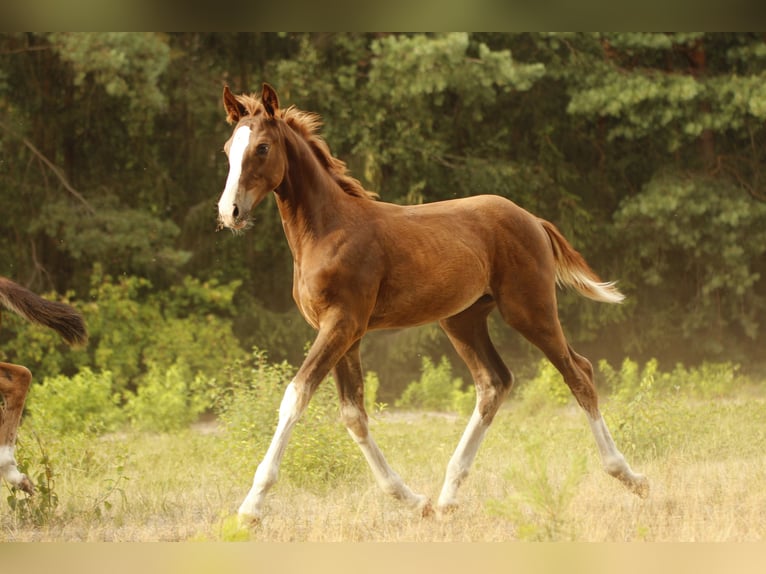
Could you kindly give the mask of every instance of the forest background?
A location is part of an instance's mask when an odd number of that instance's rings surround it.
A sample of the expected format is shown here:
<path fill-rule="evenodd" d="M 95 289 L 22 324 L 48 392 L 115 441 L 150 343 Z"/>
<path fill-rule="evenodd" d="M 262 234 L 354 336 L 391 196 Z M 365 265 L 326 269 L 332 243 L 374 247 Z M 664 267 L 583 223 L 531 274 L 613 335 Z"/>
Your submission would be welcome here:
<path fill-rule="evenodd" d="M 299 364 L 312 333 L 293 306 L 291 295 L 292 263 L 273 200 L 258 207 L 253 227 L 242 236 L 216 231 L 216 203 L 228 171 L 221 145 L 231 135 L 221 107 L 221 89 L 227 82 L 235 92 L 258 91 L 263 80 L 275 86 L 283 104 L 320 113 L 332 152 L 349 164 L 352 174 L 387 202 L 420 203 L 486 193 L 500 194 L 556 224 L 604 279 L 616 280 L 628 299 L 620 306 L 599 305 L 562 291 L 560 301 L 561 320 L 574 347 L 593 360 L 656 359 L 667 367 L 729 361 L 762 379 L 766 364 L 762 341 L 766 315 L 766 36 L 761 33 L 608 34 L 476 33 L 431 34 L 161 33 L 31 33 L 0 35 L 0 273 L 44 294 L 69 300 L 86 314 L 92 338 L 87 348 L 66 352 L 51 332 L 31 328 L 5 313 L 0 334 L 4 360 L 25 364 L 39 376 L 73 375 L 86 369 L 111 372 L 115 391 L 140 389 L 152 371 L 180 365 L 191 374 L 213 375 L 258 347 L 273 360 Z M 365 365 L 379 375 L 378 399 L 392 401 L 419 374 L 424 358 L 455 357 L 436 325 L 411 330 L 373 333 L 362 347 Z M 540 360 L 539 353 L 494 319 L 491 332 L 503 356 L 516 372 Z"/>

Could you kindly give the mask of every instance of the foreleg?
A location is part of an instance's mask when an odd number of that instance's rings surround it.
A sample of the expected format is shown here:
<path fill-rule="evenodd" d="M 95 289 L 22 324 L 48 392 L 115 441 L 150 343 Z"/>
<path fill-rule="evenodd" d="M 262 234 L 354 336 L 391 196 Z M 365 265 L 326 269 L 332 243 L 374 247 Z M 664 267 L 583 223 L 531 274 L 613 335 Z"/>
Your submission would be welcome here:
<path fill-rule="evenodd" d="M 251 489 L 237 511 L 241 522 L 256 522 L 260 519 L 267 492 L 277 480 L 279 467 L 293 429 L 305 411 L 316 389 L 355 339 L 356 332 L 346 322 L 327 322 L 321 329 L 304 362 L 293 380 L 287 387 L 280 406 L 277 427 L 269 447 L 263 459 L 256 469 Z"/>

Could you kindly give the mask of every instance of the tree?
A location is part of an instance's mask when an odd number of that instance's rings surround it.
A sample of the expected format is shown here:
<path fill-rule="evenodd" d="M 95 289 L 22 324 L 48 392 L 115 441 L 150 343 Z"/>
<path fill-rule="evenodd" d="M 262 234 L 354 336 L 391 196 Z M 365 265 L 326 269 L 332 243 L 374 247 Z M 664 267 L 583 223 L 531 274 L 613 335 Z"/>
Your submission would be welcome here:
<path fill-rule="evenodd" d="M 764 272 L 764 155 L 766 148 L 766 43 L 762 34 L 558 33 L 349 34 L 337 33 L 0 34 L 0 233 L 1 271 L 38 290 L 72 291 L 74 297 L 87 298 L 95 265 L 112 277 L 138 277 L 149 281 L 151 294 L 161 298 L 189 278 L 239 286 L 232 299 L 234 331 L 243 347 L 264 347 L 275 360 L 299 361 L 311 332 L 294 308 L 291 296 L 292 263 L 273 201 L 260 205 L 253 226 L 243 238 L 215 232 L 215 205 L 228 170 L 221 148 L 231 131 L 223 120 L 219 93 L 226 82 L 236 91 L 258 91 L 263 80 L 276 86 L 284 103 L 320 113 L 324 120 L 323 134 L 335 155 L 345 160 L 354 175 L 388 202 L 411 203 L 486 193 L 500 194 L 556 224 L 605 279 L 618 279 L 629 300 L 621 306 L 596 306 L 566 292 L 560 295 L 561 320 L 575 346 L 591 357 L 620 362 L 625 354 L 691 362 L 722 357 L 764 363 L 757 343 L 766 320 Z M 422 355 L 454 357 L 436 326 L 409 332 L 376 335 L 364 349 L 369 365 L 383 376 L 382 400 L 418 375 Z M 491 330 L 504 356 L 537 360 L 537 353 L 497 323 Z"/>
<path fill-rule="evenodd" d="M 0 124 L 3 152 L 8 160 L 0 178 L 6 197 L 17 199 L 5 202 L 8 216 L 3 220 L 4 247 L 15 256 L 10 273 L 38 289 L 47 288 L 87 290 L 87 273 L 97 260 L 111 273 L 135 273 L 159 278 L 184 262 L 189 256 L 172 245 L 180 230 L 174 222 L 162 218 L 163 208 L 156 194 L 157 182 L 167 178 L 154 159 L 154 119 L 166 106 L 158 83 L 170 60 L 166 38 L 157 34 L 84 34 L 58 33 L 3 36 L 2 67 L 7 79 L 0 92 Z"/>

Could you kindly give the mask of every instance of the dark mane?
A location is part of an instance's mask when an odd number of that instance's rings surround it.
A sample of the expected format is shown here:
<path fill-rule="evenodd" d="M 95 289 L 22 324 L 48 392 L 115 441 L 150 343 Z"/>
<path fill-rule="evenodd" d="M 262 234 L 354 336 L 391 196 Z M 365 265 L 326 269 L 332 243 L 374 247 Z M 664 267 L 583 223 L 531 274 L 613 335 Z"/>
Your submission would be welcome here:
<path fill-rule="evenodd" d="M 322 123 L 321 117 L 315 113 L 302 111 L 294 106 L 284 109 L 277 110 L 277 116 L 282 118 L 289 127 L 306 141 L 320 163 L 346 193 L 353 196 L 368 199 L 376 199 L 379 195 L 365 189 L 360 181 L 350 175 L 345 162 L 333 156 L 326 141 L 317 133 Z M 249 95 L 242 94 L 235 97 L 242 104 L 249 115 L 255 115 L 264 108 L 259 98 L 253 94 Z"/>

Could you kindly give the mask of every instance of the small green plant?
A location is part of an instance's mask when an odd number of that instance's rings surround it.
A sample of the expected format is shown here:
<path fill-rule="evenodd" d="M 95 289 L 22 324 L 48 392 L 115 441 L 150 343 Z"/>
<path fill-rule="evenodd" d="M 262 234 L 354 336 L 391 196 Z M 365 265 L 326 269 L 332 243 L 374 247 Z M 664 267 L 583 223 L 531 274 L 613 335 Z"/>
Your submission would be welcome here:
<path fill-rule="evenodd" d="M 489 511 L 508 518 L 515 522 L 517 538 L 529 541 L 568 541 L 577 539 L 576 523 L 568 511 L 577 492 L 578 487 L 586 473 L 587 456 L 580 453 L 574 453 L 569 456 L 569 469 L 551 468 L 549 464 L 551 460 L 559 460 L 540 441 L 528 441 L 524 446 L 523 464 L 510 469 L 507 474 L 508 480 L 516 487 L 516 491 L 504 500 L 488 502 Z"/>
<path fill-rule="evenodd" d="M 681 415 L 683 411 L 677 386 L 670 383 L 668 377 L 659 373 L 657 360 L 649 360 L 642 370 L 636 362 L 625 358 L 619 371 L 615 371 L 608 363 L 601 361 L 598 368 L 613 389 L 605 416 L 617 442 L 628 456 L 639 459 L 664 453 L 681 430 L 684 423 Z"/>
<path fill-rule="evenodd" d="M 407 409 L 418 409 L 434 411 L 450 411 L 468 415 L 473 409 L 475 402 L 474 393 L 470 390 L 463 390 L 463 380 L 458 377 L 453 377 L 451 364 L 445 355 L 441 359 L 437 365 L 428 357 L 423 357 L 421 375 L 420 379 L 409 384 L 401 396 L 395 403 L 395 407 Z"/>
<path fill-rule="evenodd" d="M 49 524 L 54 517 L 59 503 L 58 495 L 55 489 L 55 473 L 52 462 L 41 439 L 35 433 L 34 437 L 38 448 L 37 460 L 32 460 L 29 448 L 25 445 L 19 451 L 20 455 L 17 460 L 19 470 L 27 475 L 32 481 L 35 487 L 35 494 L 31 496 L 15 488 L 11 488 L 6 500 L 9 507 L 18 521 L 22 524 L 40 527 Z"/>
<path fill-rule="evenodd" d="M 249 527 L 242 524 L 237 516 L 233 515 L 222 517 L 217 524 L 218 540 L 225 542 L 249 542 L 252 538 L 253 534 Z"/>
<path fill-rule="evenodd" d="M 101 483 L 103 489 L 92 502 L 91 511 L 96 517 L 101 518 L 110 513 L 113 509 L 112 496 L 118 494 L 123 508 L 128 506 L 127 497 L 123 486 L 129 479 L 125 474 L 125 466 L 124 461 L 119 457 L 119 461 L 113 470 L 118 474 L 116 478 L 106 477 Z"/>
<path fill-rule="evenodd" d="M 387 404 L 382 402 L 377 402 L 377 395 L 380 385 L 380 381 L 376 372 L 370 371 L 365 374 L 364 391 L 364 397 L 365 409 L 369 415 L 373 415 L 382 412 L 387 408 Z"/>

